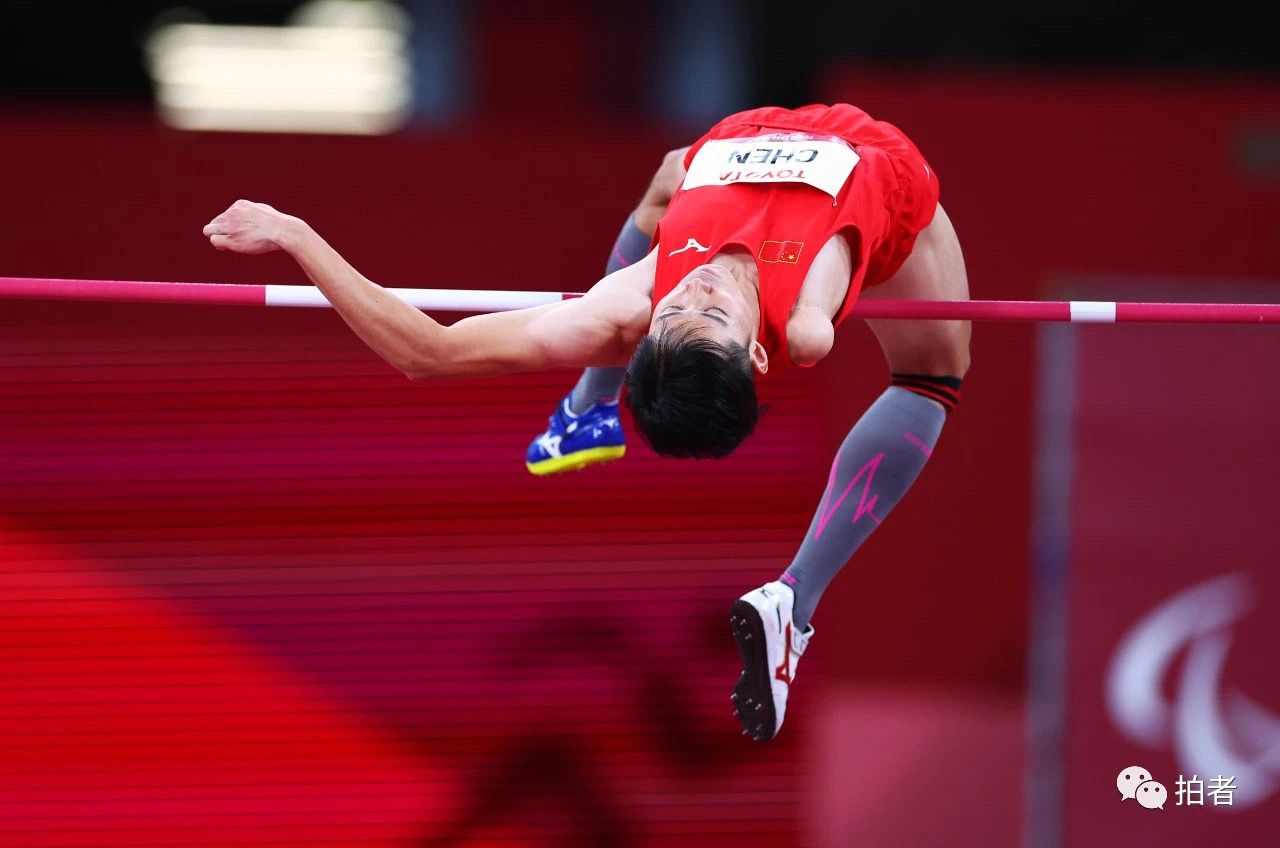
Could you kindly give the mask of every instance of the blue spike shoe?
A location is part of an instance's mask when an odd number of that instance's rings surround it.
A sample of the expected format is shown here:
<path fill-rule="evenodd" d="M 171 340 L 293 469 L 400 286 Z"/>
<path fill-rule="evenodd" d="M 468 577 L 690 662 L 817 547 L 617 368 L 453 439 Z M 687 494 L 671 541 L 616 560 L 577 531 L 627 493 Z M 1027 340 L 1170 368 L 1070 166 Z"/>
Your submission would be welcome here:
<path fill-rule="evenodd" d="M 542 476 L 580 469 L 592 465 L 619 459 L 625 454 L 625 438 L 619 417 L 617 402 L 595 404 L 579 415 L 573 415 L 569 408 L 569 397 L 565 396 L 550 417 L 547 430 L 531 442 L 526 455 L 526 466 L 533 475 Z"/>

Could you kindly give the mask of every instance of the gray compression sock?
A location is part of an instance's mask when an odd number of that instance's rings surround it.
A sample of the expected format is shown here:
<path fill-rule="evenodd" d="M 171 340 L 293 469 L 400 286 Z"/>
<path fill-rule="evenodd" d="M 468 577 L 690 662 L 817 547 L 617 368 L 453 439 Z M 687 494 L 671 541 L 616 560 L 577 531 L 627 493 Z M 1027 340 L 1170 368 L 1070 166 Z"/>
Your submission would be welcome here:
<path fill-rule="evenodd" d="M 585 412 L 593 405 L 599 403 L 616 403 L 626 374 L 626 367 L 589 367 L 584 370 L 569 399 L 569 408 L 573 415 L 580 415 Z"/>
<path fill-rule="evenodd" d="M 795 592 L 794 622 L 803 631 L 808 625 L 822 593 L 841 568 L 908 490 L 923 468 L 939 436 L 947 414 L 940 404 L 902 388 L 890 387 L 872 404 L 845 438 L 832 465 L 828 485 L 810 527 L 792 563 L 779 579 L 791 586 Z"/>
<path fill-rule="evenodd" d="M 651 237 L 637 226 L 633 216 L 629 216 L 617 238 L 606 266 L 606 275 L 633 264 L 644 258 L 649 253 Z"/>
<path fill-rule="evenodd" d="M 569 407 L 573 414 L 580 415 L 596 403 L 616 402 L 621 390 L 626 371 L 626 367 L 590 367 L 585 370 L 570 396 Z M 651 238 L 637 227 L 633 216 L 628 218 L 613 247 L 606 268 L 608 274 L 639 261 L 648 254 Z"/>

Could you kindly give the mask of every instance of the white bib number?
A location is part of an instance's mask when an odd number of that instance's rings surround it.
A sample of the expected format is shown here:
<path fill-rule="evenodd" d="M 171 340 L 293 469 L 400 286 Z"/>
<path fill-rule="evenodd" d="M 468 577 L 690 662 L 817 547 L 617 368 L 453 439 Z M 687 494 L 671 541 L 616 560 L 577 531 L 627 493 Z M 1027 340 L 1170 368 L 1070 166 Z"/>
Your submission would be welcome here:
<path fill-rule="evenodd" d="M 835 198 L 861 157 L 845 142 L 835 138 L 814 137 L 804 133 L 775 133 L 751 138 L 712 140 L 702 146 L 689 166 L 682 188 L 689 189 L 706 186 L 720 186 L 738 183 L 806 183 Z"/>

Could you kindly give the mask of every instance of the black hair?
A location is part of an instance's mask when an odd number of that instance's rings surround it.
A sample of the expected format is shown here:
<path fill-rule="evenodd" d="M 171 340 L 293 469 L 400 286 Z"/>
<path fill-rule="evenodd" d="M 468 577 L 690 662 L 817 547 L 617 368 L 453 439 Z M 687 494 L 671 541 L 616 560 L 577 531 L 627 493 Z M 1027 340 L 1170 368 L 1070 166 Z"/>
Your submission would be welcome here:
<path fill-rule="evenodd" d="M 737 342 L 720 343 L 693 335 L 686 327 L 645 336 L 636 349 L 626 373 L 627 401 L 639 432 L 658 454 L 684 458 L 722 458 L 729 455 L 754 429 L 760 417 L 751 361 L 747 349 Z"/>

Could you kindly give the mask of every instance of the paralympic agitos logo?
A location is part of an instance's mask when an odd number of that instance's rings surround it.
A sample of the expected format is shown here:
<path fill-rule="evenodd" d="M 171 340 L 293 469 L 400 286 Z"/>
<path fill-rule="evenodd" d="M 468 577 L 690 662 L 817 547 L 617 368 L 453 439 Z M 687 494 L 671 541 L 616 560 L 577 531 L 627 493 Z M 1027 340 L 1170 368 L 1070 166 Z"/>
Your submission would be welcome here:
<path fill-rule="evenodd" d="M 1252 607 L 1253 587 L 1245 574 L 1230 574 L 1204 582 L 1172 597 L 1146 615 L 1124 635 L 1113 656 L 1106 687 L 1110 717 L 1121 732 L 1135 742 L 1153 749 L 1172 749 L 1183 771 L 1236 776 L 1235 808 L 1255 806 L 1280 789 L 1280 717 L 1235 688 L 1223 689 L 1222 671 L 1233 637 L 1232 628 Z M 1176 680 L 1167 690 L 1174 694 L 1166 699 L 1164 681 L 1179 657 L 1183 660 Z"/>

